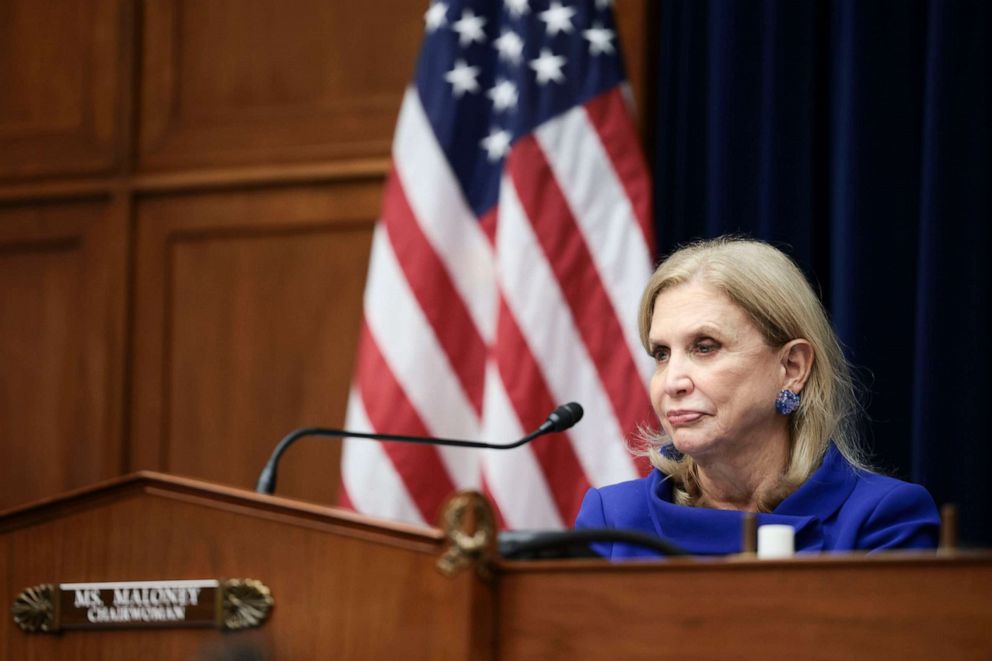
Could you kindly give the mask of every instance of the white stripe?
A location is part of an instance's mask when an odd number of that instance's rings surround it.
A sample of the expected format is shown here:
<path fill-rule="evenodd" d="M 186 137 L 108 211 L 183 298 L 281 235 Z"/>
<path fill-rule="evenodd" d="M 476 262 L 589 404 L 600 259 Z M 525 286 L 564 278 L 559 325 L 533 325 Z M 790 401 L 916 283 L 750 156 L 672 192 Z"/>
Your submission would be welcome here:
<path fill-rule="evenodd" d="M 409 494 L 401 477 L 386 454 L 384 447 L 378 442 L 346 439 L 342 453 L 342 478 L 347 494 L 356 510 L 364 514 L 424 525 L 424 520 Z M 374 431 L 369 423 L 360 394 L 354 387 L 350 393 L 345 425 L 347 429 L 355 431 Z"/>
<path fill-rule="evenodd" d="M 646 381 L 653 374 L 654 366 L 641 345 L 636 325 L 636 319 L 641 293 L 651 273 L 652 258 L 626 192 L 612 165 L 596 131 L 583 107 L 576 107 L 558 118 L 539 127 L 535 134 L 584 237 L 598 272 L 624 333 L 624 337 L 642 377 Z"/>
<path fill-rule="evenodd" d="M 365 318 L 376 344 L 410 402 L 426 425 L 429 433 L 434 436 L 475 438 L 479 430 L 479 420 L 442 348 L 408 284 L 398 263 L 384 224 L 380 223 L 375 230 L 372 260 L 365 292 Z M 478 482 L 478 459 L 474 452 L 461 448 L 439 447 L 439 453 L 453 483 L 459 488 L 474 488 Z"/>
<path fill-rule="evenodd" d="M 495 285 L 494 258 L 490 242 L 480 228 L 477 218 L 467 204 L 457 179 L 436 139 L 415 87 L 410 86 L 404 97 L 393 144 L 394 164 L 405 194 L 422 230 L 436 253 L 445 264 L 484 341 L 489 345 L 494 335 L 494 324 L 497 299 Z"/>
<path fill-rule="evenodd" d="M 563 525 L 541 467 L 530 447 L 526 445 L 512 450 L 486 452 L 483 459 L 483 470 L 486 476 L 486 481 L 508 527 L 513 529 L 530 528 L 559 528 Z M 485 437 L 496 444 L 519 438 L 524 434 L 494 365 L 490 363 L 486 369 L 485 410 Z"/>
<path fill-rule="evenodd" d="M 578 458 L 590 482 L 595 486 L 637 477 L 633 461 L 623 442 L 623 434 L 592 361 L 579 334 L 558 283 L 525 215 L 509 176 L 504 176 L 500 195 L 500 217 L 497 234 L 500 284 L 509 308 L 513 312 L 556 402 L 578 401 L 585 409 L 584 420 L 570 432 Z"/>

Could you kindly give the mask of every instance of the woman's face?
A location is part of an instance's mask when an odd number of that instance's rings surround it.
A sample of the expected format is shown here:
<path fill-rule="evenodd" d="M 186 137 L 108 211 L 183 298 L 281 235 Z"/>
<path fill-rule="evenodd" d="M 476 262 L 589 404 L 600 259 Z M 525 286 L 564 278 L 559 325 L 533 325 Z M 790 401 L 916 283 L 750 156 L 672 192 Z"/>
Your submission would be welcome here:
<path fill-rule="evenodd" d="M 762 448 L 772 441 L 787 438 L 787 419 L 775 411 L 774 400 L 787 377 L 777 349 L 768 346 L 751 319 L 722 292 L 705 284 L 686 283 L 664 291 L 656 297 L 649 337 L 656 368 L 650 384 L 651 399 L 663 429 L 672 439 L 676 448 L 698 461 Z"/>

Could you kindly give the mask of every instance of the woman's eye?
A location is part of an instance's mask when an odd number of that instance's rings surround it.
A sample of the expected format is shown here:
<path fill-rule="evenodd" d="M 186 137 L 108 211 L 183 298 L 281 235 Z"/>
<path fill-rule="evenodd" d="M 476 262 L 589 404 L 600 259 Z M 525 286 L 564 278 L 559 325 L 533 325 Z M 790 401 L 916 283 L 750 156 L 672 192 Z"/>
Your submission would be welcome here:
<path fill-rule="evenodd" d="M 656 347 L 651 354 L 655 361 L 661 362 L 667 359 L 669 353 L 667 348 L 663 347 Z"/>
<path fill-rule="evenodd" d="M 697 343 L 695 348 L 697 353 L 704 354 L 708 354 L 716 351 L 720 347 L 717 343 L 710 341 L 705 341 Z"/>

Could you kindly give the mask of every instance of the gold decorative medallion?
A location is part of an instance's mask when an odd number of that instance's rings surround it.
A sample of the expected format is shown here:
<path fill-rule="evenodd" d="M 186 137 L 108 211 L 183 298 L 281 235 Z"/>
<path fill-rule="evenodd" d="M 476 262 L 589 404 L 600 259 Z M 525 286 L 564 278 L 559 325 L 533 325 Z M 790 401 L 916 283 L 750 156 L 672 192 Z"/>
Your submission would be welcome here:
<path fill-rule="evenodd" d="M 449 547 L 438 561 L 437 566 L 442 573 L 449 576 L 474 563 L 481 578 L 490 579 L 489 563 L 495 555 L 496 545 L 496 531 L 495 516 L 491 506 L 482 494 L 474 491 L 463 491 L 457 493 L 448 500 L 442 509 L 440 520 L 440 527 L 449 541 Z"/>
<path fill-rule="evenodd" d="M 25 590 L 16 598 L 11 610 L 15 623 L 23 630 L 29 632 L 48 632 L 54 629 L 54 609 L 53 595 L 56 588 L 51 584 L 42 584 Z"/>
<path fill-rule="evenodd" d="M 260 581 L 253 579 L 231 579 L 222 582 L 222 605 L 221 628 L 228 630 L 237 630 L 258 627 L 267 619 L 274 602 L 269 588 Z"/>

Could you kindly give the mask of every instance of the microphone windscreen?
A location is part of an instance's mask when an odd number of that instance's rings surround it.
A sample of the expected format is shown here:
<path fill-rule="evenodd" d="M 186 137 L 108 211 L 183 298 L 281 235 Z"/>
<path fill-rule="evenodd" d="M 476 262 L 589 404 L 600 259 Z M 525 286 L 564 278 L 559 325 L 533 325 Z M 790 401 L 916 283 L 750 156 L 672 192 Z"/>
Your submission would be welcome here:
<path fill-rule="evenodd" d="M 580 404 L 576 402 L 571 402 L 558 407 L 549 415 L 548 420 L 552 425 L 552 430 L 556 432 L 563 431 L 570 428 L 580 421 L 584 412 Z"/>

